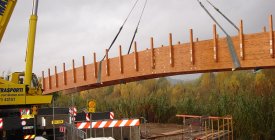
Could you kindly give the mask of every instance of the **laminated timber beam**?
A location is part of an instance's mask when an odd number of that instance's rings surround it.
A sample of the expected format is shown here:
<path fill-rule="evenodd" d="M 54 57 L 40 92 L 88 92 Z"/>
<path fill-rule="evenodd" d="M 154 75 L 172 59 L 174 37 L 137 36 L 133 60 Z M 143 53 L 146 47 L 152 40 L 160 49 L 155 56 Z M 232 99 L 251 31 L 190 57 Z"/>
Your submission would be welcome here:
<path fill-rule="evenodd" d="M 54 73 L 52 76 L 49 68 L 47 76 L 42 72 L 44 94 L 48 94 L 59 91 L 63 91 L 66 93 L 76 92 L 94 88 L 141 80 L 174 75 L 224 71 L 232 71 L 233 63 L 227 45 L 226 37 L 219 37 L 217 34 L 215 25 L 213 25 L 213 38 L 208 40 L 193 41 L 193 30 L 190 29 L 190 43 L 182 43 L 172 44 L 172 34 L 169 34 L 169 43 L 167 46 L 159 47 L 154 46 L 153 38 L 151 38 L 150 48 L 142 51 L 137 51 L 138 44 L 135 41 L 134 46 L 134 52 L 125 56 L 121 52 L 121 47 L 119 47 L 119 57 L 107 58 L 102 61 L 102 66 L 100 69 L 96 58 L 96 53 L 93 54 L 94 61 L 90 64 L 86 64 L 83 56 L 83 61 L 82 66 L 75 68 L 74 61 L 73 59 L 73 68 L 65 71 L 65 64 L 63 64 L 63 71 L 59 73 L 56 72 L 57 68 L 55 67 Z M 245 34 L 243 30 L 243 21 L 240 22 L 240 30 L 238 36 L 232 36 L 233 43 L 241 65 L 242 66 L 236 70 L 241 70 L 259 68 L 275 68 L 274 47 L 274 36 L 272 16 L 269 16 L 269 32 L 264 28 L 263 32 L 251 34 Z M 101 70 L 102 75 L 97 75 L 99 70 Z M 98 77 L 100 76 L 100 82 L 98 82 Z M 107 50 L 105 54 L 109 54 Z"/>

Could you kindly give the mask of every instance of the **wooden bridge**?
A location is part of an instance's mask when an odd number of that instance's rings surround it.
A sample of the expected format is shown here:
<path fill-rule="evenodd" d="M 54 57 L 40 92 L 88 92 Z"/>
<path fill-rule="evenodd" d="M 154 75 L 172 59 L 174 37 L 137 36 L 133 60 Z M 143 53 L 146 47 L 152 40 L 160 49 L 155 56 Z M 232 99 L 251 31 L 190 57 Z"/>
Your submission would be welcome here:
<path fill-rule="evenodd" d="M 84 55 L 82 58 L 82 66 L 76 68 L 75 65 L 74 60 L 72 60 L 72 67 L 70 70 L 66 70 L 65 62 L 63 65 L 63 71 L 58 74 L 56 65 L 53 74 L 51 74 L 51 70 L 48 68 L 48 77 L 45 76 L 44 71 L 42 74 L 44 94 L 48 94 L 59 91 L 63 91 L 68 93 L 106 86 L 123 83 L 160 77 L 184 74 L 224 71 L 229 71 L 233 69 L 233 64 L 226 38 L 224 37 L 219 37 L 216 32 L 216 26 L 213 24 L 213 39 L 198 41 L 199 40 L 194 41 L 192 28 L 190 31 L 190 42 L 173 44 L 172 38 L 172 34 L 169 35 L 169 45 L 155 48 L 153 38 L 151 38 L 151 48 L 138 52 L 137 51 L 138 44 L 134 43 L 134 52 L 128 55 L 122 55 L 121 46 L 119 48 L 119 56 L 114 58 L 109 58 L 107 49 L 105 61 L 98 62 L 96 59 L 96 53 L 93 54 L 94 60 L 93 64 L 86 64 Z M 231 37 L 234 45 L 235 51 L 240 62 L 240 66 L 237 70 L 260 68 L 275 68 L 274 47 L 274 36 L 272 14 L 269 18 L 269 31 L 267 32 L 264 26 L 263 32 L 251 34 L 244 34 L 242 21 L 240 22 L 239 35 Z"/>

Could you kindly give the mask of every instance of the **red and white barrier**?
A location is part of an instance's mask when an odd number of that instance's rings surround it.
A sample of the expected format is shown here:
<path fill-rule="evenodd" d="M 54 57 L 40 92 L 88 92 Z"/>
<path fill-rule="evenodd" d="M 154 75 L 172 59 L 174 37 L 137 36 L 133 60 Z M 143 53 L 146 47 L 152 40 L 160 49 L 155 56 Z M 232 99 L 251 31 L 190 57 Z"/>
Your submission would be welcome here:
<path fill-rule="evenodd" d="M 3 127 L 3 120 L 4 119 L 0 118 L 0 129 L 4 128 Z"/>
<path fill-rule="evenodd" d="M 110 112 L 110 119 L 114 119 L 114 112 Z"/>
<path fill-rule="evenodd" d="M 89 113 L 86 113 L 86 121 L 90 121 Z"/>
<path fill-rule="evenodd" d="M 92 126 L 90 122 L 80 122 L 76 124 L 76 127 L 79 129 L 85 129 L 90 128 L 91 125 L 93 129 L 94 128 L 108 128 L 117 127 L 134 126 L 139 126 L 140 124 L 139 119 L 131 119 L 127 120 L 114 120 L 100 121 L 92 122 Z"/>
<path fill-rule="evenodd" d="M 72 116 L 76 116 L 77 115 L 77 111 L 76 107 L 73 107 L 69 108 L 69 111 Z"/>
<path fill-rule="evenodd" d="M 73 117 L 77 115 L 77 108 L 75 107 L 71 107 L 69 108 L 69 112 L 71 115 L 71 121 L 75 121 L 75 117 Z"/>

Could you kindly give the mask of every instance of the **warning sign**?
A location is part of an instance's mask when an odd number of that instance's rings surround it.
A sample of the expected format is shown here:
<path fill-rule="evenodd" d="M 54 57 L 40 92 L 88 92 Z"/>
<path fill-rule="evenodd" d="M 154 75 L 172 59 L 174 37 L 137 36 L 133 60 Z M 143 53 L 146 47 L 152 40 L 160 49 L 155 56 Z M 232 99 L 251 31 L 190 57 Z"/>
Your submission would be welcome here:
<path fill-rule="evenodd" d="M 95 100 L 91 100 L 90 102 L 89 100 L 88 107 L 91 108 L 95 108 L 96 107 L 96 103 Z"/>

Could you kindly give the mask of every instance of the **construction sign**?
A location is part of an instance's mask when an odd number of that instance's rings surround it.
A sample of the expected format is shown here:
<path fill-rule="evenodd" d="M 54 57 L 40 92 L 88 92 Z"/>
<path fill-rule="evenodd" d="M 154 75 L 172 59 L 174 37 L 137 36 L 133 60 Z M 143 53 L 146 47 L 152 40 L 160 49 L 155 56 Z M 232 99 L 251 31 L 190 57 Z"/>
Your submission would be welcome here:
<path fill-rule="evenodd" d="M 30 109 L 26 108 L 22 108 L 24 109 L 20 109 L 21 119 L 27 119 L 34 118 L 34 115 L 32 114 L 30 114 Z"/>
<path fill-rule="evenodd" d="M 95 112 L 96 104 L 95 100 L 90 100 L 88 103 L 88 112 L 93 113 Z"/>
<path fill-rule="evenodd" d="M 88 112 L 93 113 L 95 112 L 95 108 L 88 108 Z"/>

